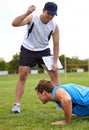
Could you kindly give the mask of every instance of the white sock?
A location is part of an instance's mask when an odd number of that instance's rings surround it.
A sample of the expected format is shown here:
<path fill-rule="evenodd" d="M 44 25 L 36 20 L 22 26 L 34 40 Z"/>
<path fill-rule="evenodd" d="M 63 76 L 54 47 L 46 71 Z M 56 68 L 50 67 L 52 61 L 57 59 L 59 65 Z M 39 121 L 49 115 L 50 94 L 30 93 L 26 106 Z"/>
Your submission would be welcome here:
<path fill-rule="evenodd" d="M 20 103 L 14 103 L 18 106 L 20 106 Z"/>

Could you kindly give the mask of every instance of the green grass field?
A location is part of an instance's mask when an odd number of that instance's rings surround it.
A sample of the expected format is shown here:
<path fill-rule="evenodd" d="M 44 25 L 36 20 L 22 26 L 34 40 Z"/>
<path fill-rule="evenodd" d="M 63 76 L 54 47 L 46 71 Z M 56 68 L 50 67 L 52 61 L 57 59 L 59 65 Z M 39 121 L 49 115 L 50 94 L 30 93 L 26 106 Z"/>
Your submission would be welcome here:
<path fill-rule="evenodd" d="M 18 75 L 12 75 L 4 76 L 0 76 L 0 130 L 89 130 L 89 117 L 73 117 L 71 122 L 69 125 L 53 126 L 52 127 L 51 122 L 63 119 L 64 118 L 63 111 L 61 110 L 56 109 L 56 105 L 54 103 L 50 103 L 43 105 L 38 98 L 36 94 L 34 89 L 40 79 L 49 79 L 48 75 L 46 74 L 39 74 L 37 75 L 29 75 L 28 79 L 26 83 L 26 87 L 25 92 L 22 98 L 21 103 L 21 113 L 19 114 L 12 114 L 11 111 L 14 101 L 15 97 L 15 87 L 18 77 Z M 85 73 L 68 73 L 65 78 L 65 75 L 63 74 L 59 74 L 60 78 L 61 84 L 68 83 L 75 83 L 83 85 L 89 86 L 89 76 L 87 72 L 83 72 Z"/>

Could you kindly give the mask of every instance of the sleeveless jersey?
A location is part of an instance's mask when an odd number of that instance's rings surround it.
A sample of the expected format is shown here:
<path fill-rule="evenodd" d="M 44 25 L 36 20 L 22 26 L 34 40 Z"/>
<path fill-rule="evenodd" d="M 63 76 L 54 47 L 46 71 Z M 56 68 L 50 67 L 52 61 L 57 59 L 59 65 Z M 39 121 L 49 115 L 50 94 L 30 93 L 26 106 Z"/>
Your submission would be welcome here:
<path fill-rule="evenodd" d="M 61 85 L 54 88 L 52 92 L 52 98 L 55 103 L 57 103 L 58 107 L 62 108 L 61 104 L 54 99 L 54 95 L 57 89 L 62 88 L 70 95 L 72 102 L 72 113 L 73 113 L 80 116 L 88 116 L 89 114 L 89 88 L 87 87 L 75 84 L 63 84 L 65 85 Z"/>
<path fill-rule="evenodd" d="M 56 23 L 52 20 L 50 21 L 46 24 L 42 23 L 40 19 L 40 16 L 36 15 L 33 15 L 32 22 L 32 23 L 27 25 L 26 35 L 25 36 L 23 40 L 23 46 L 28 49 L 30 50 L 37 51 L 41 51 L 47 49 L 49 45 L 49 42 L 48 44 L 51 34 L 54 33 L 56 27 Z"/>

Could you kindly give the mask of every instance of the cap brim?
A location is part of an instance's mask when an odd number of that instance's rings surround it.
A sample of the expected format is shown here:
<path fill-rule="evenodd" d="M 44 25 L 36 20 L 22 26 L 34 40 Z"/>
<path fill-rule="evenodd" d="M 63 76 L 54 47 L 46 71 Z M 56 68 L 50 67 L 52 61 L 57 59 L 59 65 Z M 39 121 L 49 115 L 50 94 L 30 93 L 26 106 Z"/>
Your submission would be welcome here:
<path fill-rule="evenodd" d="M 53 11 L 48 11 L 47 9 L 48 14 L 55 15 L 57 16 L 57 13 Z"/>

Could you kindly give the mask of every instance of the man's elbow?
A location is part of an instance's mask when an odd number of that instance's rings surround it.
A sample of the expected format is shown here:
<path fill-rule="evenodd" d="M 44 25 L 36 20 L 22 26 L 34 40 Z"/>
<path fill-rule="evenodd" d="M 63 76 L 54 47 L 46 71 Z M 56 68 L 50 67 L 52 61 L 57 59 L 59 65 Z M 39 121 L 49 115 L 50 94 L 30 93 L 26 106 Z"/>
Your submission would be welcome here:
<path fill-rule="evenodd" d="M 17 25 L 13 22 L 10 24 L 15 27 Z"/>
<path fill-rule="evenodd" d="M 14 21 L 10 24 L 15 27 L 20 26 Z"/>
<path fill-rule="evenodd" d="M 71 101 L 71 97 L 67 97 L 66 99 L 66 103 L 70 103 L 69 104 L 73 101 Z"/>

